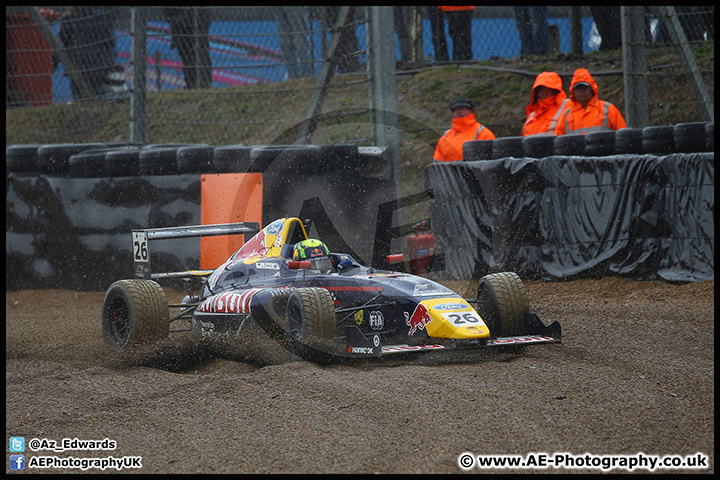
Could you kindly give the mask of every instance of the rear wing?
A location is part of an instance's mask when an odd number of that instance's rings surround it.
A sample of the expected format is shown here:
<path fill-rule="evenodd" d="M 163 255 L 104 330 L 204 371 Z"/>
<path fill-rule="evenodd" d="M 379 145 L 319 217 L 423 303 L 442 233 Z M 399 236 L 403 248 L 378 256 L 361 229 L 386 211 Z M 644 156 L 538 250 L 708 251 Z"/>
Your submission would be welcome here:
<path fill-rule="evenodd" d="M 209 236 L 244 234 L 246 242 L 260 231 L 260 226 L 258 222 L 242 222 L 236 223 L 187 226 L 132 230 L 132 246 L 135 277 L 139 279 L 155 279 L 160 278 L 199 275 L 212 272 L 197 271 L 151 274 L 150 250 L 149 245 L 150 240 L 157 240 L 181 238 Z"/>

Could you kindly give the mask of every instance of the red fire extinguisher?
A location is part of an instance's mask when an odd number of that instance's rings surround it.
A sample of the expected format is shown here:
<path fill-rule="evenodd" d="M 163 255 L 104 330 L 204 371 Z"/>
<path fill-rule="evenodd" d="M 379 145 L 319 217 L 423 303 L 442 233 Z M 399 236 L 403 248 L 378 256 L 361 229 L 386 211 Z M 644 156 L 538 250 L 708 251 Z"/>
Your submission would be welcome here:
<path fill-rule="evenodd" d="M 428 268 L 431 258 L 434 253 L 434 236 L 426 232 L 431 228 L 427 219 L 416 224 L 412 227 L 415 233 L 409 237 L 408 242 L 409 246 L 410 264 L 410 269 L 412 274 L 425 277 L 427 276 Z"/>

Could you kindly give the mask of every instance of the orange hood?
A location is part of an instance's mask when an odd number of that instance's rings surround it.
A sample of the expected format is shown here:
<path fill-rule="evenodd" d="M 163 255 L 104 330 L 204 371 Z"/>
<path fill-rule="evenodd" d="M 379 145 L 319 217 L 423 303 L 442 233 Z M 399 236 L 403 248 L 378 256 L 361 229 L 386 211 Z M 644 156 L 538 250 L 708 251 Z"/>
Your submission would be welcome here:
<path fill-rule="evenodd" d="M 542 106 L 540 102 L 535 102 L 535 90 L 538 86 L 542 86 L 560 91 L 553 99 L 546 99 L 551 101 L 544 103 L 558 104 L 562 102 L 567 96 L 563 90 L 561 77 L 557 73 L 553 72 L 543 72 L 536 77 L 532 90 L 530 103 L 526 108 L 526 114 L 528 115 L 533 111 Z"/>
<path fill-rule="evenodd" d="M 591 75 L 588 70 L 584 68 L 581 68 L 576 70 L 573 76 L 570 89 L 571 93 L 571 97 L 574 101 L 574 94 L 573 90 L 575 85 L 579 82 L 585 82 L 589 84 L 593 90 L 594 94 L 593 99 L 599 98 L 598 86 L 594 79 Z"/>

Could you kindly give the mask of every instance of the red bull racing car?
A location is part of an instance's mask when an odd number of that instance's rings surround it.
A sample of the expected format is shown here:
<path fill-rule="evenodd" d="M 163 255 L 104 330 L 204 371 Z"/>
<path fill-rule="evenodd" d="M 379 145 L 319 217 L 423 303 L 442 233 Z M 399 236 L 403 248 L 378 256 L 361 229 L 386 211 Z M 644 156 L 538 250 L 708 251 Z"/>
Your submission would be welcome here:
<path fill-rule="evenodd" d="M 298 217 L 275 220 L 260 231 L 257 222 L 138 230 L 133 231 L 136 278 L 114 282 L 107 290 L 102 307 L 102 330 L 106 344 L 116 351 L 168 337 L 170 323 L 180 319 L 186 320 L 202 335 L 240 334 L 245 322 L 254 322 L 274 338 L 304 358 L 335 357 L 378 357 L 390 354 L 439 350 L 541 344 L 561 342 L 561 328 L 558 321 L 546 326 L 531 310 L 523 283 L 515 273 L 507 272 L 487 275 L 480 280 L 475 299 L 464 299 L 448 288 L 427 278 L 389 270 L 378 270 L 360 265 L 348 254 L 330 252 L 322 242 L 308 238 L 305 225 Z M 255 235 L 216 269 L 163 273 L 150 272 L 149 241 L 166 238 L 235 234 Z M 201 278 L 198 293 L 190 292 L 180 304 L 168 305 L 160 280 L 171 278 Z M 403 259 L 396 256 L 388 261 Z"/>

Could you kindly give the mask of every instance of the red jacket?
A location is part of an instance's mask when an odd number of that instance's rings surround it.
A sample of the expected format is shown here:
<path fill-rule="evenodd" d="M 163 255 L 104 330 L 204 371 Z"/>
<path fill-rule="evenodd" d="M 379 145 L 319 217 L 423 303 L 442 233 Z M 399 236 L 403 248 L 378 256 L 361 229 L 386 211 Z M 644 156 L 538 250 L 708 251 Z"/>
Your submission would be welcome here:
<path fill-rule="evenodd" d="M 594 79 L 586 69 L 582 68 L 575 71 L 571 84 L 571 97 L 570 106 L 559 117 L 555 131 L 556 136 L 568 133 L 584 134 L 594 131 L 602 131 L 617 130 L 626 127 L 626 123 L 618 109 L 610 102 L 599 100 L 598 87 Z M 573 88 L 577 82 L 588 82 L 595 94 L 585 108 L 578 102 L 574 98 Z"/>
<path fill-rule="evenodd" d="M 526 108 L 527 118 L 522 130 L 522 136 L 539 135 L 554 135 L 555 128 L 559 117 L 563 110 L 568 107 L 570 102 L 563 90 L 561 77 L 555 72 L 543 72 L 536 77 L 532 91 L 530 104 Z M 558 90 L 558 93 L 553 97 L 546 98 L 541 100 L 536 100 L 536 87 L 542 86 L 553 89 Z"/>
<path fill-rule="evenodd" d="M 463 145 L 466 141 L 479 140 L 490 140 L 495 139 L 495 135 L 486 127 L 477 122 L 474 114 L 470 114 L 463 117 L 452 119 L 452 128 L 446 131 L 444 135 L 438 141 L 434 156 L 434 159 L 438 161 L 457 161 L 463 159 Z"/>

